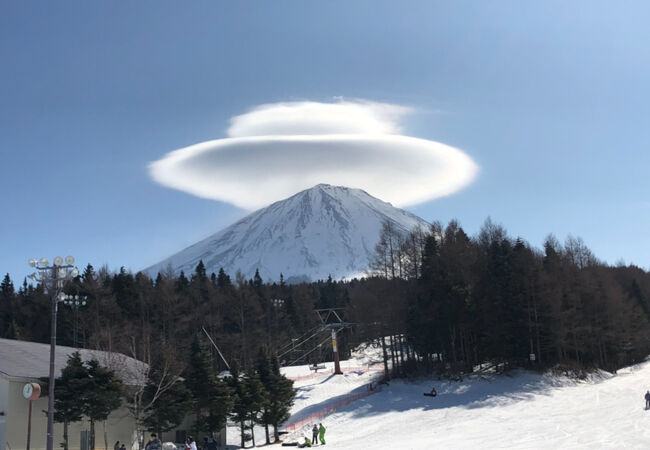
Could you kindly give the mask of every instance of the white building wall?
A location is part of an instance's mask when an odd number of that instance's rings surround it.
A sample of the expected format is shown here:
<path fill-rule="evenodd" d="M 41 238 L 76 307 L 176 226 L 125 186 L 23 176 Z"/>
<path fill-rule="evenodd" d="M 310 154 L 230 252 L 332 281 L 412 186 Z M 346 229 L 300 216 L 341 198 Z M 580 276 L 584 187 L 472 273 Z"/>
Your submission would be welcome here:
<path fill-rule="evenodd" d="M 0 409 L 5 411 L 6 429 L 6 447 L 0 445 L 0 450 L 26 450 L 27 425 L 28 421 L 28 401 L 22 396 L 22 390 L 26 381 L 5 381 L 7 394 L 3 397 L 3 382 L 0 376 L 0 405 L 5 401 L 6 407 L 0 406 Z M 106 431 L 107 445 L 107 450 L 112 450 L 116 441 L 123 443 L 130 450 L 135 429 L 134 422 L 126 408 L 123 406 L 111 414 L 105 424 L 100 422 L 95 424 L 95 449 L 105 449 L 104 431 Z M 44 450 L 46 446 L 48 400 L 46 395 L 33 402 L 32 411 L 32 428 L 30 450 Z M 81 422 L 70 424 L 68 430 L 70 450 L 80 450 L 81 431 L 90 430 L 90 423 L 86 420 Z M 63 424 L 55 423 L 54 448 L 61 449 L 63 440 Z M 0 434 L 2 429 L 2 424 L 0 419 Z"/>
<path fill-rule="evenodd" d="M 7 432 L 7 425 L 8 403 L 8 397 L 9 381 L 0 373 L 0 450 L 6 450 Z"/>

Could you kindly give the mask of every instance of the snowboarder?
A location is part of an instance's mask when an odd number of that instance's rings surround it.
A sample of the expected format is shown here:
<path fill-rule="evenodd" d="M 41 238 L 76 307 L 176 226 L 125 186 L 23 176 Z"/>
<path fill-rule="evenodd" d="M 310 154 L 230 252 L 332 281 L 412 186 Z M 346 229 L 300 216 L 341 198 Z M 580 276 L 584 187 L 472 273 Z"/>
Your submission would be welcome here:
<path fill-rule="evenodd" d="M 326 429 L 322 424 L 323 423 L 319 423 L 319 436 L 320 444 L 323 445 L 326 443 L 324 437 Z"/>
<path fill-rule="evenodd" d="M 435 397 L 437 396 L 437 392 L 435 388 L 435 386 L 429 393 L 425 393 L 423 394 L 424 396 Z"/>
<path fill-rule="evenodd" d="M 318 444 L 318 437 L 319 429 L 317 425 L 315 423 L 312 429 L 312 441 L 314 444 Z"/>
<path fill-rule="evenodd" d="M 645 410 L 650 409 L 650 391 L 647 391 L 645 395 L 646 406 Z"/>
<path fill-rule="evenodd" d="M 304 443 L 298 446 L 299 448 L 312 447 L 312 442 L 308 439 L 310 438 L 305 437 L 304 439 L 305 439 Z"/>

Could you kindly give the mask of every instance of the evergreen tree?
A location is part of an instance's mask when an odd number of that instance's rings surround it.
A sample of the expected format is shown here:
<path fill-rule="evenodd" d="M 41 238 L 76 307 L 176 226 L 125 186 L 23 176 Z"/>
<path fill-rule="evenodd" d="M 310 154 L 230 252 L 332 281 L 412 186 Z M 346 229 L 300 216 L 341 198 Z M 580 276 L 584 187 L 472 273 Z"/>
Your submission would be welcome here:
<path fill-rule="evenodd" d="M 226 425 L 226 419 L 232 408 L 233 401 L 230 389 L 225 383 L 214 374 L 208 352 L 203 348 L 197 335 L 192 343 L 190 351 L 190 362 L 186 372 L 185 383 L 191 394 L 193 407 L 196 417 L 194 428 L 195 436 L 201 431 L 212 433 L 220 431 Z"/>
<path fill-rule="evenodd" d="M 245 448 L 245 442 L 247 441 L 246 424 L 249 417 L 249 410 L 247 402 L 249 397 L 246 390 L 247 386 L 243 378 L 240 373 L 237 362 L 231 365 L 231 371 L 230 386 L 232 390 L 234 402 L 231 414 L 232 419 L 239 425 L 241 438 L 240 445 L 241 448 Z"/>
<path fill-rule="evenodd" d="M 270 405 L 270 397 L 271 393 L 270 390 L 272 386 L 272 378 L 271 367 L 269 363 L 269 356 L 262 346 L 259 351 L 256 363 L 256 368 L 259 379 L 265 390 L 265 401 L 263 402 L 260 419 L 260 422 L 264 425 L 265 431 L 266 445 L 270 444 L 269 426 L 271 422 Z"/>
<path fill-rule="evenodd" d="M 55 383 L 54 422 L 63 423 L 63 437 L 64 441 L 61 444 L 64 450 L 68 450 L 68 425 L 81 420 L 83 416 L 85 408 L 85 398 L 84 396 L 89 377 L 88 370 L 81 358 L 78 351 L 69 356 L 66 365 L 61 372 L 61 376 L 57 378 Z"/>
<path fill-rule="evenodd" d="M 105 367 L 101 366 L 97 360 L 90 360 L 87 364 L 88 379 L 83 388 L 83 396 L 85 400 L 84 409 L 84 415 L 87 416 L 90 422 L 90 436 L 91 448 L 95 448 L 95 422 L 106 420 L 111 412 L 120 407 L 124 390 L 124 386 L 121 380 L 117 377 L 113 371 Z"/>
<path fill-rule="evenodd" d="M 11 280 L 9 273 L 6 273 L 3 279 L 0 283 L 0 296 L 4 299 L 8 299 L 12 297 L 15 293 L 13 282 Z"/>
<path fill-rule="evenodd" d="M 160 393 L 160 386 L 159 377 L 150 373 L 143 395 L 143 402 L 149 406 L 146 417 L 143 419 L 142 424 L 147 430 L 155 431 L 159 433 L 174 429 L 182 423 L 191 406 L 191 394 L 185 385 L 181 382 L 176 382 Z"/>
<path fill-rule="evenodd" d="M 207 275 L 206 271 L 205 266 L 202 260 L 201 259 L 195 269 L 195 272 L 193 278 L 200 280 L 198 281 L 203 281 L 207 280 Z"/>
<path fill-rule="evenodd" d="M 267 417 L 269 423 L 274 427 L 274 439 L 276 443 L 279 439 L 279 427 L 290 417 L 290 413 L 296 393 L 293 387 L 293 381 L 288 379 L 280 373 L 280 368 L 276 357 L 271 357 L 271 371 L 267 386 L 268 396 L 267 406 L 268 412 Z"/>
<path fill-rule="evenodd" d="M 245 393 L 244 401 L 249 423 L 249 427 L 253 446 L 256 446 L 254 430 L 254 426 L 260 421 L 260 413 L 263 409 L 267 401 L 267 396 L 264 387 L 260 381 L 258 374 L 254 372 L 245 375 L 243 382 L 244 383 Z"/>
<path fill-rule="evenodd" d="M 232 283 L 230 278 L 225 272 L 223 268 L 220 268 L 217 277 L 217 285 L 218 287 L 223 289 L 224 288 L 231 287 Z"/>

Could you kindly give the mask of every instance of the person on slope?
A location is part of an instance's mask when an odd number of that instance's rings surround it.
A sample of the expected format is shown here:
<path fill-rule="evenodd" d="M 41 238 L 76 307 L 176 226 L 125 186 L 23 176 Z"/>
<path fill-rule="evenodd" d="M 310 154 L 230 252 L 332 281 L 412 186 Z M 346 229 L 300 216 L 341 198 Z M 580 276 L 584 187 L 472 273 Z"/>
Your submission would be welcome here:
<path fill-rule="evenodd" d="M 162 444 L 155 433 L 153 433 L 152 432 L 150 441 L 146 444 L 145 449 L 146 450 L 162 450 Z"/>
<path fill-rule="evenodd" d="M 319 437 L 320 443 L 321 445 L 325 445 L 325 439 L 324 437 L 326 429 L 322 424 L 323 423 L 319 423 Z"/>
<path fill-rule="evenodd" d="M 647 391 L 645 395 L 646 406 L 645 409 L 650 409 L 650 391 Z"/>
<path fill-rule="evenodd" d="M 315 423 L 312 429 L 312 440 L 313 444 L 318 444 L 318 437 L 319 429 L 317 425 Z"/>
<path fill-rule="evenodd" d="M 299 448 L 312 447 L 312 442 L 308 439 L 310 438 L 305 437 L 304 439 L 305 439 L 304 443 L 298 446 Z"/>

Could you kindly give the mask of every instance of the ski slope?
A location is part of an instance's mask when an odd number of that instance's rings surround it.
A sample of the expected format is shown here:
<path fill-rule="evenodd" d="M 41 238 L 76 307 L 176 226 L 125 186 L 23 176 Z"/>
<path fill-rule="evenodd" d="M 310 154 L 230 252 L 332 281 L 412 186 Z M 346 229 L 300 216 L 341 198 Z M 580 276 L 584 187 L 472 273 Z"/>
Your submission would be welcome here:
<path fill-rule="evenodd" d="M 319 420 L 326 426 L 327 449 L 432 449 L 640 449 L 650 448 L 650 411 L 644 411 L 644 394 L 650 387 L 650 361 L 620 370 L 614 375 L 602 372 L 582 381 L 562 376 L 542 375 L 521 371 L 505 375 L 485 375 L 460 382 L 421 380 L 416 382 L 394 381 L 382 391 L 342 407 L 332 414 Z M 369 381 L 379 372 L 353 373 L 336 376 L 326 373 L 294 383 L 298 392 L 290 422 L 304 417 L 347 395 L 366 388 Z M 302 440 L 302 436 L 311 436 L 308 423 L 302 429 L 287 436 L 285 440 Z M 309 375 L 307 366 L 286 369 L 289 376 Z M 434 398 L 422 396 L 434 386 L 439 395 Z"/>
<path fill-rule="evenodd" d="M 462 382 L 394 382 L 382 392 L 350 405 L 322 421 L 328 429 L 326 437 L 328 448 L 358 449 L 360 445 L 368 449 L 390 448 L 409 449 L 441 448 L 452 449 L 490 449 L 505 448 L 525 449 L 650 448 L 650 411 L 645 411 L 643 395 L 650 386 L 650 362 L 620 371 L 614 376 L 604 374 L 600 377 L 580 382 L 563 377 L 544 376 L 523 372 L 508 376 L 494 376 L 484 380 L 475 379 Z M 434 398 L 422 396 L 434 386 L 439 396 Z"/>
<path fill-rule="evenodd" d="M 368 388 L 368 384 L 376 380 L 383 372 L 383 366 L 377 364 L 381 359 L 379 354 L 380 350 L 370 346 L 354 354 L 353 358 L 340 362 L 344 375 L 333 375 L 334 363 L 330 362 L 320 363 L 324 368 L 315 373 L 307 365 L 284 367 L 280 371 L 287 377 L 294 380 L 294 387 L 297 391 L 292 410 L 292 415 L 288 423 L 299 422 L 330 406 L 334 405 L 360 392 L 365 392 Z M 227 432 L 227 442 L 229 446 L 239 447 L 240 442 L 240 431 L 236 424 L 229 424 Z M 263 427 L 256 426 L 255 431 L 256 444 L 261 445 L 265 443 L 264 431 Z M 283 440 L 297 439 L 305 433 L 297 432 L 284 437 Z M 309 432 L 311 438 L 311 426 Z"/>

